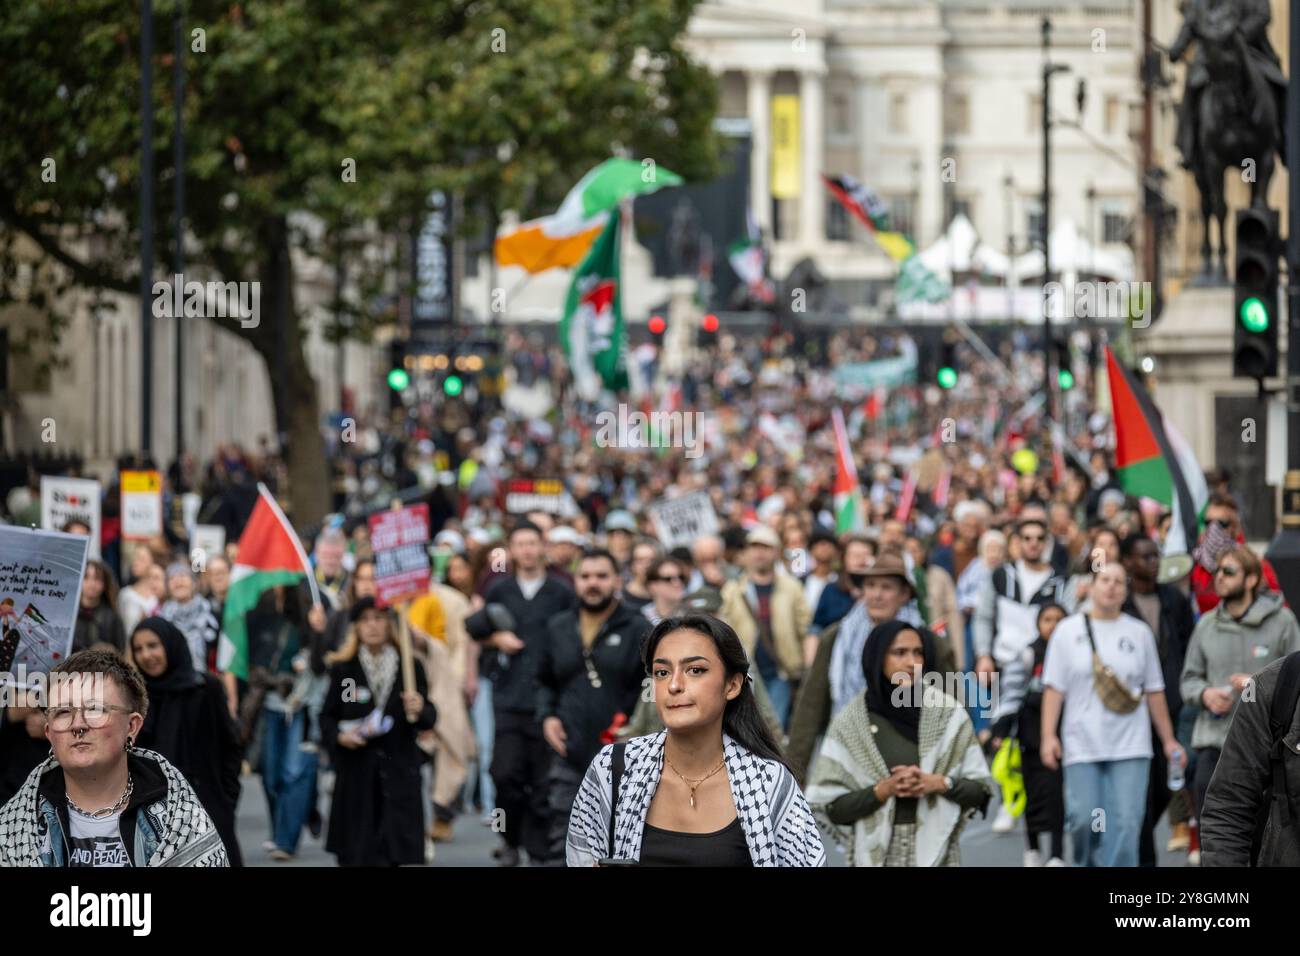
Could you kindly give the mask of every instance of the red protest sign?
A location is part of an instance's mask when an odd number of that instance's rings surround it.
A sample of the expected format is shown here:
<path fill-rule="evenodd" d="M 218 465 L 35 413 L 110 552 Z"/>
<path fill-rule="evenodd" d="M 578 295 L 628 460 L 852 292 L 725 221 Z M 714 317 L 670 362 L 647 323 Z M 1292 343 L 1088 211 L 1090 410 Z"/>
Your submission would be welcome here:
<path fill-rule="evenodd" d="M 430 567 L 427 549 L 429 538 L 429 513 L 427 504 L 420 504 L 397 510 L 386 511 L 370 516 L 369 521 L 370 539 L 375 561 L 376 604 L 381 607 L 410 600 L 427 592 L 430 578 Z"/>

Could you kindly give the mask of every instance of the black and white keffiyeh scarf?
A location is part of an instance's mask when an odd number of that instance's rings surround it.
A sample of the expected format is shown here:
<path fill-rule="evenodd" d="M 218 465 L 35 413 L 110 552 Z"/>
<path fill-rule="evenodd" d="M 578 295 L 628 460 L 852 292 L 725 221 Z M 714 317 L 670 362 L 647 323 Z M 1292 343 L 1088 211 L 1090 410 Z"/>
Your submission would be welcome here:
<path fill-rule="evenodd" d="M 389 644 L 385 644 L 377 654 L 363 645 L 359 647 L 358 656 L 368 684 L 373 694 L 373 702 L 376 709 L 384 710 L 397 675 L 400 659 L 398 652 Z"/>
<path fill-rule="evenodd" d="M 791 772 L 778 762 L 758 757 L 723 734 L 725 769 L 754 867 L 814 867 L 826 864 L 825 850 L 817 824 Z M 588 768 L 571 812 L 566 849 L 567 865 L 573 867 L 592 866 L 602 858 L 639 860 L 646 817 L 663 772 L 666 731 L 628 740 L 618 802 L 613 853 L 607 845 L 610 814 L 612 746 L 604 746 Z"/>

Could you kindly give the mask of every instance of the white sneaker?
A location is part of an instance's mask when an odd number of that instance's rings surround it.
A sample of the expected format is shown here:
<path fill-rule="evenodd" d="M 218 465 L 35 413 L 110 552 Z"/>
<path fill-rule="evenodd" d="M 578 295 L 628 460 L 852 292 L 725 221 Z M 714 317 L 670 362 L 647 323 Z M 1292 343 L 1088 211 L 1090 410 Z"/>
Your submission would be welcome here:
<path fill-rule="evenodd" d="M 1047 867 L 1066 867 L 1067 865 L 1065 861 L 1059 857 L 1053 857 L 1044 865 Z"/>
<path fill-rule="evenodd" d="M 1026 867 L 1040 867 L 1043 865 L 1041 855 L 1038 850 L 1026 850 L 1023 857 L 1024 861 L 1023 865 Z"/>
<path fill-rule="evenodd" d="M 1186 865 L 1198 867 L 1201 865 L 1201 852 L 1199 849 L 1189 850 Z"/>
<path fill-rule="evenodd" d="M 992 832 L 1002 834 L 1011 832 L 1015 826 L 1015 819 L 1005 805 L 1001 805 L 991 828 Z"/>

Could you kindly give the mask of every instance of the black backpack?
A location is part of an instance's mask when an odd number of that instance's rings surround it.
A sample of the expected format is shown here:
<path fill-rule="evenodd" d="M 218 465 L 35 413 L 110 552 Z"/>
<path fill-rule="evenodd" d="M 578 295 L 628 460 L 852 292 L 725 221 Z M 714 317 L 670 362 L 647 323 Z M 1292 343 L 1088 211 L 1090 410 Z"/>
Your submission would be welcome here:
<path fill-rule="evenodd" d="M 1284 759 L 1285 747 L 1283 739 L 1291 727 L 1300 697 L 1300 650 L 1290 654 L 1285 658 L 1269 709 L 1270 749 L 1271 783 L 1264 793 L 1264 801 L 1257 817 L 1251 852 L 1252 865 L 1258 865 L 1263 836 L 1274 802 L 1278 804 L 1279 822 L 1285 828 L 1291 823 L 1290 797 L 1286 783 Z"/>

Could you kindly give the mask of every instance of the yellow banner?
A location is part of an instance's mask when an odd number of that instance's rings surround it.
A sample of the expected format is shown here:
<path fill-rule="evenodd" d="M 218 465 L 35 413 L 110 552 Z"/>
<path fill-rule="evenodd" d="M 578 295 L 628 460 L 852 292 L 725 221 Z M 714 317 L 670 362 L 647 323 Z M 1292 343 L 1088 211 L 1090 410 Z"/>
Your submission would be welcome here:
<path fill-rule="evenodd" d="M 125 493 L 157 493 L 161 491 L 161 481 L 159 471 L 121 471 L 121 491 Z"/>
<path fill-rule="evenodd" d="M 771 98 L 772 119 L 771 128 L 771 196 L 776 199 L 798 198 L 801 192 L 800 107 L 799 97 L 794 95 L 776 95 Z"/>

